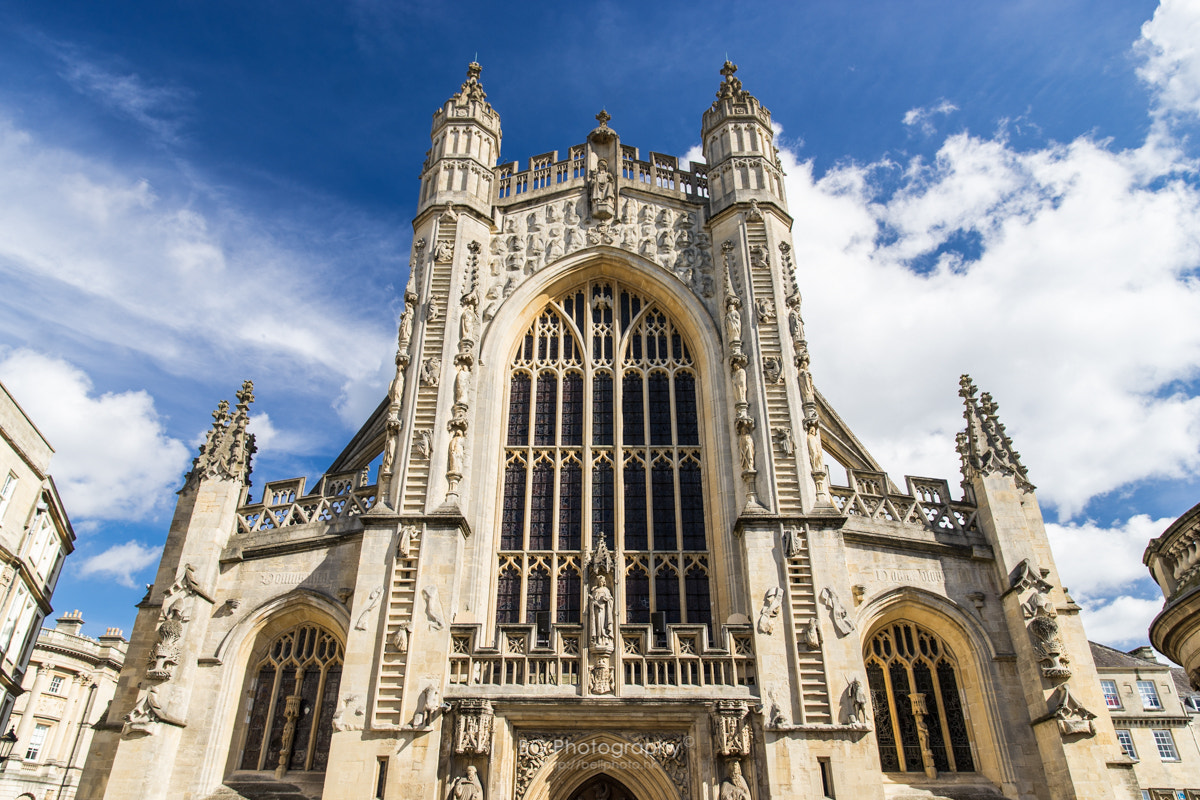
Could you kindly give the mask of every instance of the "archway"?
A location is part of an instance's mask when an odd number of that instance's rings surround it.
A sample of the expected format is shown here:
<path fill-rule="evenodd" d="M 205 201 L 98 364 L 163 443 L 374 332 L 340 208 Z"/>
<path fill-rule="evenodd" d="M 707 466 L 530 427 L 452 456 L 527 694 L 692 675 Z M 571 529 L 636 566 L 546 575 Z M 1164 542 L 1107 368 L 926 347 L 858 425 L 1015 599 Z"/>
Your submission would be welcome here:
<path fill-rule="evenodd" d="M 598 775 L 581 786 L 571 794 L 569 800 L 638 800 L 637 796 L 619 781 L 606 775 Z"/>

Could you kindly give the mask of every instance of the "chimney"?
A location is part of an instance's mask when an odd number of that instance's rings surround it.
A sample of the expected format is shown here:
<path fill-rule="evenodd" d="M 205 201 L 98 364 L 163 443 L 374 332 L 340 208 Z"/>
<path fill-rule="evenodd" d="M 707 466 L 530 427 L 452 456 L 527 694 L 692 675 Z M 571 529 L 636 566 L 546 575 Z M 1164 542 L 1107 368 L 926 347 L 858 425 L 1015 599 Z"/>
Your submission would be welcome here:
<path fill-rule="evenodd" d="M 1152 647 L 1148 645 L 1144 645 L 1128 651 L 1128 654 L 1134 657 L 1154 662 L 1159 663 L 1156 655 Z"/>
<path fill-rule="evenodd" d="M 63 613 L 65 614 L 56 619 L 55 631 L 75 636 L 80 636 L 84 621 L 80 610 Z"/>

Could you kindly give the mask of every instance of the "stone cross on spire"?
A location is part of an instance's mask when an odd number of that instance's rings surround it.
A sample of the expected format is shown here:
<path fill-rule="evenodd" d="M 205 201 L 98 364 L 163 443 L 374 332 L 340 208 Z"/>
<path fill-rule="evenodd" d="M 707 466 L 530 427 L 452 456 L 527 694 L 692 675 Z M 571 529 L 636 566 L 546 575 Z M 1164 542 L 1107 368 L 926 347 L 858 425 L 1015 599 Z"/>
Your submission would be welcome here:
<path fill-rule="evenodd" d="M 1020 458 L 997 415 L 998 406 L 989 393 L 984 393 L 977 399 L 975 395 L 977 390 L 969 374 L 960 376 L 960 395 L 964 400 L 965 408 L 966 430 L 958 434 L 955 445 L 961 458 L 964 478 L 969 479 L 975 475 L 987 475 L 999 472 L 1013 477 L 1018 487 L 1027 492 L 1034 489 Z"/>
<path fill-rule="evenodd" d="M 607 124 L 611 118 L 606 109 L 602 109 L 595 117 L 600 124 L 601 127 L 607 127 Z"/>
<path fill-rule="evenodd" d="M 724 78 L 716 95 L 719 101 L 725 99 L 744 100 L 749 93 L 743 90 L 741 80 L 735 77 L 738 67 L 727 59 L 720 71 Z"/>

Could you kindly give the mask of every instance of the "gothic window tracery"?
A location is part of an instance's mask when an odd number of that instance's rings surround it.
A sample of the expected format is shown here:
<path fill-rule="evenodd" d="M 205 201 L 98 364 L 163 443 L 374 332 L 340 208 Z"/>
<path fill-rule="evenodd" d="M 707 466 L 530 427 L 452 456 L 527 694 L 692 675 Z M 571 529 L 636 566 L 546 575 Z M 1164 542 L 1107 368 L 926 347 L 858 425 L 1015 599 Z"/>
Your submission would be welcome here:
<path fill-rule="evenodd" d="M 342 643 L 330 632 L 314 624 L 301 624 L 280 635 L 272 642 L 251 672 L 251 683 L 248 692 L 252 698 L 240 765 L 242 770 L 273 770 L 282 765 L 291 771 L 326 770 L 333 718 L 337 710 L 337 700 L 344 655 Z"/>
<path fill-rule="evenodd" d="M 872 636 L 866 649 L 865 659 L 881 765 L 884 771 L 923 772 L 927 765 L 941 772 L 973 772 L 975 768 L 968 723 L 964 715 L 957 662 L 952 652 L 936 635 L 910 622 L 903 621 L 886 625 Z"/>
<path fill-rule="evenodd" d="M 501 513 L 496 617 L 497 623 L 536 623 L 535 611 L 551 611 L 557 623 L 579 623 L 587 589 L 586 556 L 600 540 L 615 554 L 619 618 L 630 623 L 649 623 L 653 612 L 664 612 L 668 623 L 711 623 L 710 576 L 695 364 L 687 342 L 668 314 L 651 299 L 613 281 L 596 281 L 558 298 L 543 309 L 519 343 L 510 368 Z"/>

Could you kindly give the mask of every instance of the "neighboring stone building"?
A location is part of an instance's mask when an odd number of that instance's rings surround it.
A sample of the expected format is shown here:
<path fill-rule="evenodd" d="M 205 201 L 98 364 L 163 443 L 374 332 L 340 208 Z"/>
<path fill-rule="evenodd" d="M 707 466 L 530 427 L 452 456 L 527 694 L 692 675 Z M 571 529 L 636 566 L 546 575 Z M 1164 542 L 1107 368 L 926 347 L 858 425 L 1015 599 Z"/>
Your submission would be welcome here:
<path fill-rule="evenodd" d="M 1183 670 L 1160 663 L 1149 646 L 1126 653 L 1092 642 L 1091 648 L 1107 710 L 1122 748 L 1134 764 L 1134 773 L 1144 796 L 1150 800 L 1191 800 L 1200 796 L 1200 727 L 1197 723 L 1200 701 L 1189 685 Z"/>
<path fill-rule="evenodd" d="M 73 551 L 75 536 L 48 469 L 54 450 L 5 387 L 0 383 L 0 599 L 0 731 L 7 730 L 14 700 L 18 694 L 35 637 L 45 616 L 51 612 L 51 599 L 65 556 Z"/>
<path fill-rule="evenodd" d="M 304 479 L 271 480 L 252 497 L 248 488 L 250 383 L 217 409 L 214 424 L 183 486 L 155 582 L 140 606 L 116 697 L 95 737 L 81 798 L 256 797 L 284 782 L 326 799 L 618 800 L 940 796 L 1052 800 L 1138 798 L 1137 778 L 1114 733 L 1077 606 L 1061 587 L 1033 488 L 991 400 L 963 376 L 962 497 L 941 478 L 891 480 L 814 385 L 798 287 L 819 264 L 794 264 L 791 225 L 769 114 L 725 65 L 717 99 L 702 115 L 703 165 L 622 144 L 604 111 L 582 144 L 497 167 L 501 131 L 472 64 L 461 90 L 436 112 L 423 174 L 393 382 L 379 408 L 310 491 Z M 848 486 L 830 485 L 833 461 L 848 475 Z"/>
<path fill-rule="evenodd" d="M 1143 560 L 1163 593 L 1166 603 L 1151 625 L 1150 635 L 1153 645 L 1162 653 L 1184 667 L 1194 687 L 1200 687 L 1200 503 L 1181 516 L 1158 537 L 1150 541 L 1144 553 Z"/>
<path fill-rule="evenodd" d="M 23 684 L 24 693 L 17 701 L 12 720 L 19 740 L 0 771 L 0 800 L 29 797 L 39 800 L 70 800 L 75 794 L 91 741 L 93 725 L 104 715 L 115 691 L 127 644 L 119 629 L 111 628 L 97 640 L 82 635 L 83 620 L 80 611 L 59 616 L 53 629 L 42 629 L 36 641 Z"/>

